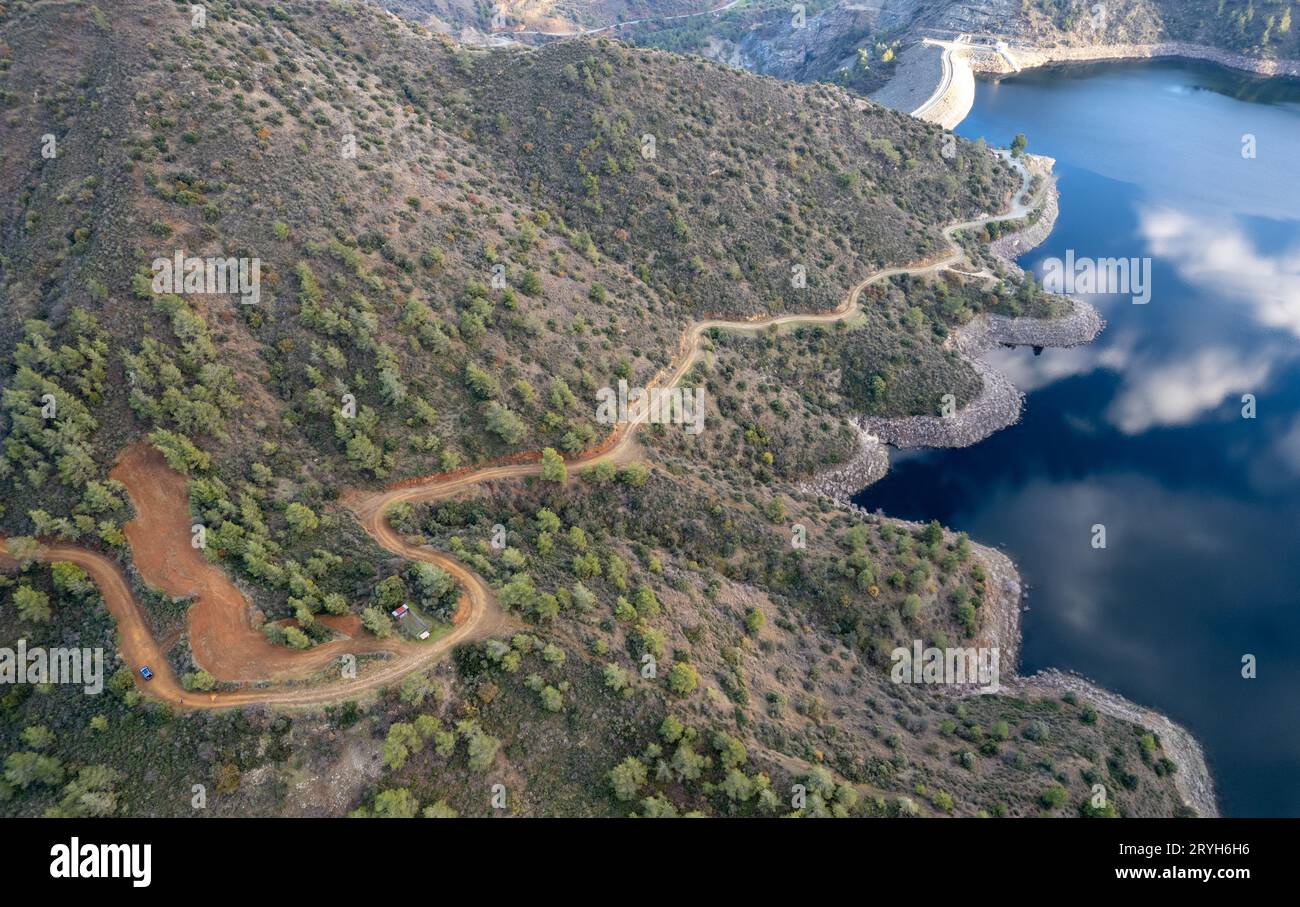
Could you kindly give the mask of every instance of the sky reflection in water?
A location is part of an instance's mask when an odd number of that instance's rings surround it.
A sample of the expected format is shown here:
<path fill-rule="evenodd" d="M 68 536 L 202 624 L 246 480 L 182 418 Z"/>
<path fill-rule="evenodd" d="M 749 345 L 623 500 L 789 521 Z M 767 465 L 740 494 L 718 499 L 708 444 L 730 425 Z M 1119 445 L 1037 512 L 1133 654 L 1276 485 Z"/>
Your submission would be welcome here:
<path fill-rule="evenodd" d="M 974 110 L 958 131 L 1002 146 L 1023 130 L 1033 151 L 1055 157 L 1062 195 L 1060 220 L 1047 242 L 1020 261 L 1040 273 L 1048 256 L 1151 257 L 1151 303 L 1133 306 L 1128 297 L 1089 297 L 1109 323 L 1099 342 L 1075 350 L 998 350 L 989 358 L 1029 395 L 1023 422 L 970 449 L 895 455 L 895 471 L 859 496 L 858 503 L 898 516 L 940 520 L 990 544 L 1004 544 L 1031 586 L 1022 668 L 1028 671 L 1050 666 L 1073 669 L 1185 723 L 1204 743 L 1227 815 L 1300 815 L 1300 548 L 1296 545 L 1300 492 L 1300 189 L 1294 166 L 1300 143 L 1300 84 L 1265 82 L 1189 63 L 1111 64 L 1030 74 L 995 85 L 981 82 Z M 1106 524 L 1109 547 L 1099 552 L 1089 545 L 1092 524 Z M 1245 652 L 1258 657 L 1259 678 L 1242 680 L 1239 665 Z M 1258 419 L 1241 419 L 1242 394 L 1257 396 Z M 1242 136 L 1254 134 L 1258 157 L 1242 158 Z"/>

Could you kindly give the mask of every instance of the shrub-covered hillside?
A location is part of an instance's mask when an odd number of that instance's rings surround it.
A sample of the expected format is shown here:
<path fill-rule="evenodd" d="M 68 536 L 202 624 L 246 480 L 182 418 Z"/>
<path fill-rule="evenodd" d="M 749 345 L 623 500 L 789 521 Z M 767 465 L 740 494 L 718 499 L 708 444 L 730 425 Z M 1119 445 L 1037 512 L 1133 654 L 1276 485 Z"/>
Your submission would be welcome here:
<path fill-rule="evenodd" d="M 842 397 L 857 406 L 853 384 L 889 375 L 882 411 L 927 410 L 933 388 L 973 379 L 941 346 L 949 329 L 998 299 L 945 284 L 882 284 L 849 331 L 716 341 L 687 383 L 708 386 L 706 429 L 698 439 L 670 425 L 645 431 L 635 456 L 575 479 L 553 452 L 540 479 L 484 485 L 437 505 L 395 507 L 390 521 L 404 537 L 460 559 L 496 596 L 509 631 L 424 663 L 369 699 L 311 711 L 176 711 L 138 689 L 99 591 L 78 566 L 37 562 L 33 534 L 115 557 L 165 660 L 190 693 L 223 689 L 203 667 L 184 602 L 148 590 L 131 564 L 158 525 L 123 528 L 132 508 L 110 472 L 122 451 L 145 438 L 185 480 L 133 449 L 175 504 L 186 497 L 207 557 L 239 585 L 226 601 L 272 642 L 298 648 L 393 631 L 387 613 L 410 601 L 444 633 L 458 597 L 451 570 L 389 554 L 339 500 L 349 491 L 544 448 L 573 452 L 594 446 L 609 429 L 596 421 L 596 390 L 624 380 L 642 385 L 676 358 L 684 328 L 702 316 L 828 310 L 872 270 L 936 252 L 942 224 L 1003 206 L 1014 179 L 981 145 L 945 144 L 939 131 L 830 87 L 789 85 L 695 60 L 594 39 L 526 49 L 471 50 L 359 0 L 215 0 L 200 7 L 170 0 L 0 4 L 0 408 L 0 533 L 15 560 L 0 577 L 0 642 L 103 647 L 106 689 L 94 697 L 64 684 L 15 684 L 0 696 L 0 810 L 9 815 L 488 814 L 499 783 L 515 815 L 740 815 L 1083 814 L 1094 783 L 1114 792 L 1106 812 L 1165 815 L 1180 809 L 1160 740 L 1073 699 L 985 697 L 965 701 L 888 682 L 889 651 L 901 644 L 977 643 L 988 634 L 999 591 L 976 546 L 941 529 L 860 518 L 793 491 L 794 481 L 853 452 L 848 407 L 824 398 L 814 367 L 839 367 Z M 248 291 L 158 280 L 157 264 L 177 257 L 257 263 Z"/>
<path fill-rule="evenodd" d="M 833 308 L 850 285 L 878 264 L 916 259 L 933 248 L 938 224 L 1002 202 L 1012 178 L 982 150 L 962 143 L 955 158 L 940 155 L 935 129 L 822 87 L 794 87 L 682 58 L 597 40 L 524 51 L 472 52 L 363 4 L 221 2 L 207 5 L 205 26 L 194 28 L 187 4 L 133 0 L 112 6 L 16 3 L 3 13 L 5 272 L 0 348 L 12 368 L 4 380 L 6 528 L 24 532 L 37 497 L 54 516 L 72 516 L 86 487 L 129 439 L 158 431 L 178 462 L 203 463 L 192 442 L 229 484 L 242 480 L 249 449 L 272 443 L 324 487 L 426 473 L 539 446 L 581 450 L 602 433 L 593 420 L 594 391 L 623 377 L 642 382 L 669 361 L 689 317 Z M 260 299 L 249 306 L 233 295 L 159 294 L 151 284 L 151 262 L 179 252 L 189 256 L 236 256 L 260 262 Z M 69 418 L 56 432 L 37 416 L 44 393 L 54 393 Z"/>
<path fill-rule="evenodd" d="M 996 206 L 1011 184 L 982 148 L 965 145 L 952 157 L 943 157 L 939 132 L 830 86 L 796 86 L 667 53 L 632 49 L 616 44 L 566 42 L 533 54 L 486 56 L 484 127 L 494 130 L 521 180 L 560 204 L 565 221 L 588 230 L 600 247 L 660 293 L 696 314 L 747 314 L 832 309 L 863 272 L 886 262 L 922 258 L 940 243 L 932 226 Z M 564 86 L 564 105 L 552 104 L 557 83 Z M 792 280 L 794 268 L 803 268 L 806 288 Z"/>
<path fill-rule="evenodd" d="M 1099 13 L 1095 4 L 1079 0 L 1025 0 L 1007 25 L 1027 35 L 1048 41 L 1114 43 L 1140 43 L 1156 41 L 1179 41 L 1206 45 L 1250 56 L 1287 59 L 1300 59 L 1300 41 L 1292 21 L 1298 12 L 1292 0 L 1120 0 L 1106 4 Z"/>

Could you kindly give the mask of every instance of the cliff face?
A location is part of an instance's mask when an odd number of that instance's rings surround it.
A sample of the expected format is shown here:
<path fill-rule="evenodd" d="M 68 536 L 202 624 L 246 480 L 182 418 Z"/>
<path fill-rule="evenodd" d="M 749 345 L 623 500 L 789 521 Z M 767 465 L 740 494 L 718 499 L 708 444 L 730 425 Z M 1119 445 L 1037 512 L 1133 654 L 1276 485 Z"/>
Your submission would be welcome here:
<path fill-rule="evenodd" d="M 1294 74 L 1300 54 L 1300 30 L 1292 26 L 1293 9 L 1287 0 L 1119 0 L 1103 4 L 1082 0 L 886 0 L 870 4 L 841 1 L 822 9 L 811 9 L 801 23 L 782 5 L 749 5 L 716 15 L 679 21 L 661 18 L 619 32 L 621 37 L 639 43 L 700 55 L 727 65 L 793 81 L 833 81 L 868 95 L 895 109 L 910 112 L 920 106 L 939 83 L 940 56 L 920 43 L 926 38 L 952 41 L 965 34 L 981 44 L 1003 39 L 1026 56 L 1022 67 L 1081 59 L 1189 56 L 1264 74 Z M 997 56 L 969 50 L 967 62 L 974 71 L 1006 71 Z M 951 122 L 945 117 L 927 117 L 948 127 L 961 120 L 956 114 Z"/>
<path fill-rule="evenodd" d="M 892 68 L 892 36 L 903 31 L 907 17 L 892 17 L 887 25 L 876 3 L 807 3 L 801 13 L 788 4 L 764 2 L 739 6 L 711 15 L 677 18 L 661 16 L 618 31 L 618 37 L 636 44 L 703 56 L 716 62 L 791 81 L 829 81 L 867 93 L 885 83 Z"/>
<path fill-rule="evenodd" d="M 1297 57 L 1300 41 L 1290 19 L 1295 13 L 1289 0 L 1109 0 L 1103 4 L 1089 0 L 899 0 L 884 3 L 877 19 L 877 28 L 908 32 L 913 36 L 954 37 L 958 34 L 992 35 L 1044 47 L 1171 42 L 1198 44 L 1257 58 L 1282 59 Z"/>
<path fill-rule="evenodd" d="M 723 50 L 720 62 L 734 53 L 744 67 L 760 73 L 797 81 L 829 77 L 837 69 L 853 69 L 856 65 L 858 48 L 869 45 L 870 37 L 877 33 L 875 15 L 869 9 L 845 5 L 833 7 L 806 19 L 803 27 L 796 27 L 788 14 L 777 15 L 770 21 L 749 30 L 739 40 L 717 39 L 717 46 Z"/>

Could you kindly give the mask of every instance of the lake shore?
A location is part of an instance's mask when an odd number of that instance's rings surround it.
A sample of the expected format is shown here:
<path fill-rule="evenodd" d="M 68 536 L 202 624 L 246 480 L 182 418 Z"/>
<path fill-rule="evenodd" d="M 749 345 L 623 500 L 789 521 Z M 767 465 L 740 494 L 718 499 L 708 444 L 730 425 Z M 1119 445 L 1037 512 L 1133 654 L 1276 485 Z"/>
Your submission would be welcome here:
<path fill-rule="evenodd" d="M 1300 60 L 1275 60 L 1249 57 L 1208 46 L 1182 42 L 1161 42 L 1146 44 L 1123 44 L 1067 46 L 1051 48 L 1009 48 L 1021 70 L 1068 63 L 1084 63 L 1126 60 L 1181 59 L 1214 63 L 1224 67 L 1260 76 L 1300 78 Z M 975 72 L 998 72 L 1005 74 L 1014 70 L 982 69 L 977 61 L 972 67 Z"/>
<path fill-rule="evenodd" d="M 899 56 L 900 63 L 891 81 L 872 95 L 874 101 L 952 130 L 959 126 L 973 107 L 975 75 L 1004 76 L 1048 66 L 1130 60 L 1181 59 L 1212 63 L 1238 71 L 1266 77 L 1300 78 L 1300 60 L 1273 60 L 1249 57 L 1208 46 L 1182 42 L 1163 42 L 1143 44 L 1085 44 L 1045 48 L 1004 44 L 1000 51 L 989 45 L 920 41 Z"/>
<path fill-rule="evenodd" d="M 1023 678 L 1019 677 L 1004 685 L 1008 694 L 1020 696 L 1072 694 L 1091 703 L 1103 714 L 1140 725 L 1158 737 L 1162 748 L 1177 768 L 1174 778 L 1175 785 L 1185 804 L 1195 809 L 1199 816 L 1207 818 L 1219 817 L 1215 786 L 1201 745 L 1188 730 L 1157 711 L 1136 704 L 1076 674 L 1050 669 Z"/>
<path fill-rule="evenodd" d="M 1025 397 L 1006 377 L 983 361 L 984 354 L 1000 345 L 1066 348 L 1092 342 L 1105 326 L 1096 308 L 1085 302 L 1058 296 L 1058 303 L 1069 308 L 1068 313 L 1052 320 L 983 313 L 953 332 L 949 341 L 981 379 L 981 390 L 971 402 L 947 416 L 884 417 L 861 415 L 852 420 L 859 432 L 857 452 L 847 463 L 821 473 L 800 485 L 802 491 L 843 501 L 887 474 L 889 463 L 887 446 L 905 449 L 932 447 L 966 447 L 1018 422 Z M 1051 232 L 1059 212 L 1058 194 L 1054 184 L 1046 189 L 1036 217 L 1024 229 L 1001 237 L 988 248 L 1008 270 L 1020 271 L 1013 258 L 1042 243 Z M 1035 158 L 1030 163 L 1048 176 L 1053 162 L 1048 158 Z"/>
<path fill-rule="evenodd" d="M 977 686 L 937 688 L 940 693 L 963 698 L 982 695 L 1059 698 L 1069 695 L 1092 706 L 1103 715 L 1140 726 L 1156 736 L 1165 755 L 1177 766 L 1173 783 L 1184 805 L 1194 809 L 1200 818 L 1220 817 L 1214 781 L 1200 743 L 1187 729 L 1156 710 L 1135 703 L 1075 673 L 1050 668 L 1025 677 L 1017 673 L 1022 636 L 1021 623 L 1023 584 L 1014 563 L 1003 551 L 971 541 L 972 554 L 985 567 L 989 595 L 981 609 L 985 616 L 977 636 L 968 644 L 977 648 L 992 648 L 998 650 L 999 688 L 995 694 L 983 692 Z M 921 523 L 873 514 L 845 499 L 836 503 L 869 521 L 883 520 L 915 532 L 923 528 Z M 954 534 L 945 530 L 945 540 L 952 541 Z"/>
<path fill-rule="evenodd" d="M 1193 808 L 1200 817 L 1211 818 L 1220 816 L 1213 778 L 1200 743 L 1190 731 L 1156 710 L 1140 705 L 1075 673 L 1050 668 L 1025 677 L 1017 673 L 1021 639 L 1022 585 L 1018 571 L 1009 557 L 997 549 L 972 543 L 974 554 L 984 564 L 988 577 L 989 597 L 985 604 L 984 623 L 974 645 L 998 648 L 999 655 L 1001 695 L 1024 697 L 1062 697 L 1069 694 L 1090 703 L 1102 714 L 1141 726 L 1157 737 L 1164 752 L 1177 767 L 1173 783 L 1185 805 Z M 962 696 L 981 695 L 977 688 L 962 690 Z"/>
<path fill-rule="evenodd" d="M 983 387 L 975 399 L 952 416 L 860 417 L 853 420 L 859 432 L 857 454 L 848 462 L 800 484 L 800 491 L 825 498 L 868 519 L 889 519 L 870 513 L 850 501 L 853 495 L 883 477 L 889 470 L 888 444 L 900 448 L 969 446 L 1018 421 L 1023 405 L 1024 395 L 981 357 L 997 345 L 1067 347 L 1091 342 L 1105 326 L 1097 310 L 1086 302 L 1061 298 L 1071 306 L 1068 314 L 1054 319 L 1017 318 L 983 313 L 953 333 L 953 342 L 982 379 Z M 1219 816 L 1213 780 L 1200 745 L 1189 731 L 1157 711 L 1138 705 L 1077 675 L 1051 670 L 1021 678 L 1016 672 L 1021 646 L 1022 581 L 1012 560 L 1001 551 L 972 542 L 973 555 L 984 565 L 988 577 L 984 619 L 974 645 L 998 650 L 1002 695 L 1059 697 L 1070 693 L 1089 702 L 1102 714 L 1136 724 L 1157 735 L 1164 751 L 1177 766 L 1174 784 L 1185 805 L 1206 817 Z M 999 261 L 1019 271 L 1014 259 L 1047 240 L 1060 210 L 1056 186 L 1050 186 L 1036 218 L 1022 230 L 999 238 L 988 248 Z M 1051 159 L 1042 159 L 1034 163 L 1050 172 Z M 957 695 L 979 695 L 978 689 L 961 690 Z M 917 527 L 908 521 L 890 521 Z"/>

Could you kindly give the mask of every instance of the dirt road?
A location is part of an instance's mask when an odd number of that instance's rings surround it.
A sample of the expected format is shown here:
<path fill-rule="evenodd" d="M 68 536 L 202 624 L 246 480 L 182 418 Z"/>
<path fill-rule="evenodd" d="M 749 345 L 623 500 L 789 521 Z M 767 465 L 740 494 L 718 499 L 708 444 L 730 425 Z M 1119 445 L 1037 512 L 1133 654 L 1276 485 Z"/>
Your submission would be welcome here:
<path fill-rule="evenodd" d="M 404 558 L 432 563 L 451 573 L 463 589 L 451 633 L 427 643 L 362 635 L 323 644 L 304 651 L 270 644 L 253 623 L 250 603 L 227 574 L 191 544 L 191 523 L 186 478 L 169 468 L 158 452 L 142 442 L 124 450 L 110 475 L 124 484 L 138 515 L 124 527 L 135 565 L 145 583 L 174 597 L 193 597 L 187 616 L 189 641 L 197 663 L 220 680 L 247 684 L 234 692 L 187 692 L 177 679 L 118 565 L 104 555 L 75 545 L 54 543 L 43 546 L 37 557 L 46 562 L 69 561 L 85 569 L 98 586 L 121 632 L 120 650 L 142 693 L 181 707 L 207 709 L 248 705 L 313 706 L 355 698 L 432 664 L 459 643 L 489 637 L 512 624 L 486 582 L 450 555 L 407 543 L 385 518 L 388 507 L 401 502 L 422 503 L 450 498 L 483 482 L 519 478 L 540 473 L 540 452 L 521 454 L 491 465 L 409 480 L 379 492 L 348 490 L 341 500 L 381 547 Z M 702 337 L 708 330 L 757 331 L 779 325 L 831 323 L 854 316 L 863 290 L 892 276 L 929 274 L 954 266 L 966 256 L 952 240 L 956 232 L 1025 216 L 1038 200 L 1029 198 L 1030 174 L 1021 162 L 1006 157 L 1023 181 L 1007 212 L 951 225 L 942 232 L 953 251 L 931 261 L 876 271 L 854 287 L 836 310 L 827 313 L 785 315 L 750 321 L 705 320 L 690 327 L 682 337 L 677 362 L 652 379 L 650 386 L 673 387 L 683 379 L 703 352 Z M 636 411 L 595 449 L 566 459 L 575 468 L 605 461 L 625 463 L 636 454 L 636 429 L 648 419 L 648 410 Z M 321 678 L 347 655 L 380 654 L 387 658 L 367 661 L 352 679 L 325 680 Z M 137 672 L 144 664 L 155 673 L 146 683 Z M 313 683 L 291 684 L 312 675 Z M 6 552 L 4 539 L 0 539 L 0 557 Z"/>

